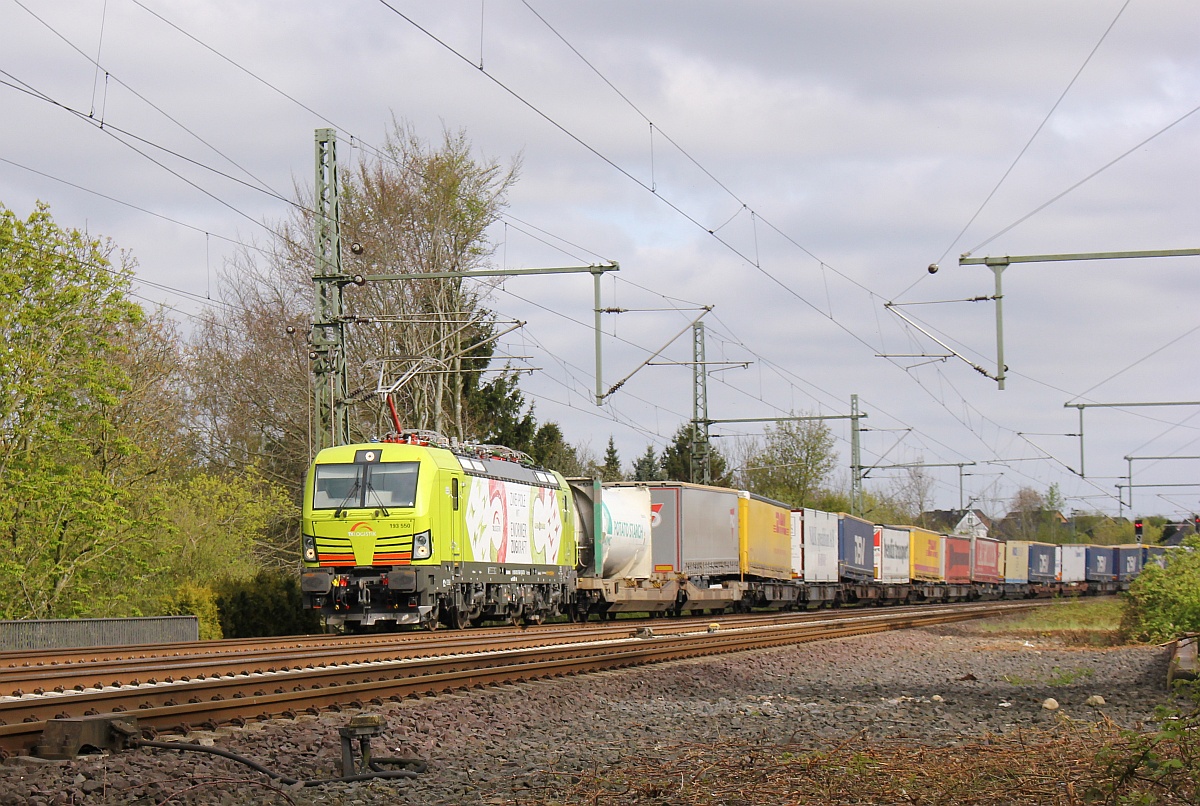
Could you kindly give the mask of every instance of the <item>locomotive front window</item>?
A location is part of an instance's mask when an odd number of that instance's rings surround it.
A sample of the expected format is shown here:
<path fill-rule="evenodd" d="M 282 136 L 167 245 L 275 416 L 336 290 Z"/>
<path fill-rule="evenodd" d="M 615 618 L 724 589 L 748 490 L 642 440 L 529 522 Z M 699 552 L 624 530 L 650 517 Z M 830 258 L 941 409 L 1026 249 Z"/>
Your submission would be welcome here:
<path fill-rule="evenodd" d="M 397 507 L 411 507 L 415 506 L 418 471 L 418 462 L 404 462 L 402 463 L 383 463 L 376 465 L 367 465 L 368 473 L 368 489 L 366 493 L 366 506 Z"/>
<path fill-rule="evenodd" d="M 394 462 L 371 464 L 321 464 L 316 468 L 312 507 L 317 510 L 324 509 L 414 507 L 415 503 L 419 462 Z"/>
<path fill-rule="evenodd" d="M 323 464 L 316 467 L 313 501 L 313 509 L 335 509 L 341 506 L 358 506 L 358 502 L 361 498 L 362 485 L 360 479 L 363 466 L 351 464 Z"/>

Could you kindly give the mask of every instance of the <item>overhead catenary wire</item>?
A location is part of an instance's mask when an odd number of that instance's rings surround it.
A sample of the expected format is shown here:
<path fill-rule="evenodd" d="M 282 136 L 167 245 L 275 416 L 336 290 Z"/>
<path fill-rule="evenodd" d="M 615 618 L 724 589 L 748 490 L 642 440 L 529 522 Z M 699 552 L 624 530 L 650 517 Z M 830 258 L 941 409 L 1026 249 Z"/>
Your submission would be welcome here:
<path fill-rule="evenodd" d="M 139 3 L 138 5 L 140 5 Z M 831 305 L 830 307 L 832 307 Z"/>

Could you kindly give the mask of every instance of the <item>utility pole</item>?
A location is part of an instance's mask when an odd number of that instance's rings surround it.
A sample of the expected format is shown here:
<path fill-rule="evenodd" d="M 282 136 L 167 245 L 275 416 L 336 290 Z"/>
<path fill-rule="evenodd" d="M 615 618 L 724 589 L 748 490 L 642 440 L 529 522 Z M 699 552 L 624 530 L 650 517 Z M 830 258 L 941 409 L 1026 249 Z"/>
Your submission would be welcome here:
<path fill-rule="evenodd" d="M 346 317 L 343 302 L 343 288 L 349 284 L 361 285 L 369 281 L 435 280 L 577 273 L 591 273 L 594 278 L 596 350 L 596 406 L 602 405 L 600 334 L 600 279 L 604 273 L 620 270 L 616 262 L 581 267 L 529 268 L 347 276 L 342 269 L 335 129 L 316 129 L 315 234 L 316 265 L 313 277 L 316 301 L 312 328 L 309 337 L 310 359 L 314 380 L 314 450 L 349 442 L 349 383 L 346 356 Z"/>
<path fill-rule="evenodd" d="M 1200 456 L 1127 456 L 1123 457 L 1127 462 L 1128 475 L 1127 476 L 1129 493 L 1129 498 L 1128 505 L 1132 513 L 1133 507 L 1132 499 L 1134 486 L 1132 476 L 1133 461 L 1147 461 L 1152 460 L 1157 461 L 1180 460 L 1200 460 Z M 1139 486 L 1164 486 L 1162 485 L 1136 485 Z M 1119 503 L 1121 503 L 1121 497 L 1119 493 Z M 1119 489 L 1122 485 L 1117 485 Z"/>
<path fill-rule="evenodd" d="M 858 394 L 852 394 L 851 399 L 851 413 L 846 415 L 823 415 L 753 418 L 703 419 L 706 426 L 714 424 L 753 423 L 804 422 L 846 419 L 851 420 L 852 469 L 852 487 L 851 514 L 859 515 L 862 508 L 862 471 L 859 447 L 859 420 L 867 417 L 867 414 L 858 412 Z"/>
<path fill-rule="evenodd" d="M 851 461 L 852 479 L 851 502 L 852 514 L 857 515 L 862 512 L 863 484 L 863 471 L 861 459 L 860 434 L 859 420 L 861 416 L 859 410 L 858 394 L 851 394 Z"/>
<path fill-rule="evenodd" d="M 693 325 L 693 403 L 691 469 L 691 479 L 704 484 L 711 484 L 712 478 L 710 459 L 710 443 L 707 396 L 707 370 L 705 356 L 705 327 L 703 321 L 696 321 Z"/>
<path fill-rule="evenodd" d="M 336 146 L 336 130 L 325 128 L 315 131 L 316 180 L 315 185 L 315 245 L 316 263 L 313 278 L 315 287 L 316 307 L 309 340 L 311 365 L 314 379 L 314 450 L 318 451 L 326 447 L 347 444 L 349 437 L 349 413 L 346 402 L 349 393 L 345 343 L 343 288 L 352 279 L 342 274 Z"/>
<path fill-rule="evenodd" d="M 985 265 L 993 271 L 995 279 L 996 325 L 997 339 L 997 369 L 994 377 L 1000 390 L 1004 390 L 1007 366 L 1004 362 L 1002 302 L 1003 298 L 1001 276 L 1005 268 L 1014 263 L 1051 262 L 1114 259 L 1193 256 L 1200 255 L 1200 249 L 1181 249 L 1179 250 L 1143 250 L 1111 252 L 1077 253 L 1037 255 L 972 257 L 964 255 L 959 258 L 959 265 Z M 936 263 L 928 268 L 931 273 L 937 271 Z"/>
<path fill-rule="evenodd" d="M 1115 403 L 1064 403 L 1064 408 L 1077 407 L 1079 414 L 1080 465 L 1078 474 L 1081 478 L 1085 478 L 1084 465 L 1084 408 L 1112 408 L 1145 407 L 1188 406 L 1200 406 L 1200 401 L 1167 401 L 1165 402 L 1137 402 Z"/>

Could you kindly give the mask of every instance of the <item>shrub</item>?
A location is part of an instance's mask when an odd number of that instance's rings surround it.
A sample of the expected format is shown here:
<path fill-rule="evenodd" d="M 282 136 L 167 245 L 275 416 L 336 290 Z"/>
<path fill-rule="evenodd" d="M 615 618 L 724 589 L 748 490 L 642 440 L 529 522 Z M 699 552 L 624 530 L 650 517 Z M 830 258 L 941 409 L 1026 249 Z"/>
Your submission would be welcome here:
<path fill-rule="evenodd" d="M 184 584 L 179 587 L 166 603 L 163 615 L 195 615 L 198 620 L 199 636 L 200 640 L 220 640 L 223 636 L 215 593 L 208 587 L 189 584 Z"/>
<path fill-rule="evenodd" d="M 1171 551 L 1166 569 L 1149 563 L 1131 584 L 1122 618 L 1121 631 L 1128 639 L 1154 643 L 1161 643 L 1173 640 L 1185 634 L 1200 632 L 1200 553 L 1195 542 L 1191 542 L 1188 550 Z"/>
<path fill-rule="evenodd" d="M 264 570 L 248 580 L 231 580 L 221 584 L 217 592 L 217 605 L 220 612 L 220 625 L 226 638 L 239 638 L 305 634 L 321 631 L 319 615 L 314 611 L 303 609 L 298 577 L 294 574 L 275 570 Z"/>

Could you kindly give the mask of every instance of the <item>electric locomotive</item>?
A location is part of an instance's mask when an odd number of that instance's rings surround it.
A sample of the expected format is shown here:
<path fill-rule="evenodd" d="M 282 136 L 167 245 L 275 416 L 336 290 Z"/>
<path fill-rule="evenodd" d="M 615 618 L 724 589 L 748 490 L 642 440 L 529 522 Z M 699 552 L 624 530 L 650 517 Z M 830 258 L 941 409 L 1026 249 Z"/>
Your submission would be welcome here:
<path fill-rule="evenodd" d="M 576 518 L 568 485 L 560 473 L 535 467 L 523 454 L 500 447 L 453 443 L 432 432 L 407 431 L 384 442 L 338 446 L 319 451 L 308 471 L 304 493 L 301 586 L 306 607 L 320 611 L 328 627 L 349 631 L 415 625 L 433 629 L 442 623 L 460 629 L 490 618 L 535 624 L 569 610 L 576 584 Z"/>

